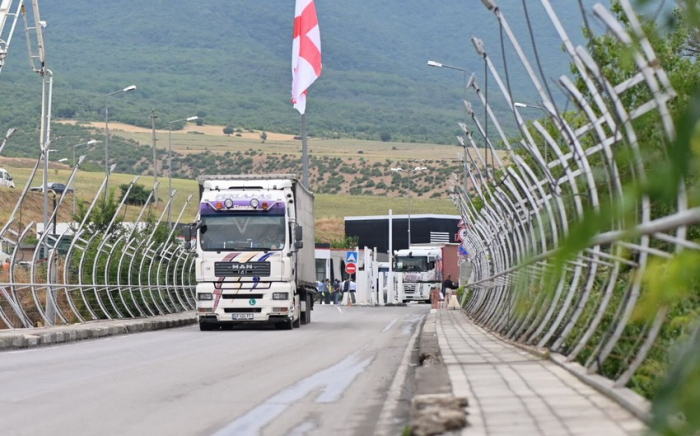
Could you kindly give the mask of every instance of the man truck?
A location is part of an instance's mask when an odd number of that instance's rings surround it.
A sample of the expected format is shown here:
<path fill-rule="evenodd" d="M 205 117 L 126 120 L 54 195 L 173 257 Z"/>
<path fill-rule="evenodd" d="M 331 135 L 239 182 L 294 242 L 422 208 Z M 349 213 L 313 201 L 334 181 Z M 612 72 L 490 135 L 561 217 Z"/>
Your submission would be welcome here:
<path fill-rule="evenodd" d="M 448 244 L 439 246 L 426 246 L 416 245 L 408 248 L 395 251 L 394 261 L 395 265 L 394 271 L 401 275 L 401 283 L 403 283 L 403 301 L 418 301 L 430 303 L 430 290 L 434 287 L 440 288 L 443 280 L 449 274 L 455 279 L 459 278 L 458 253 L 458 244 Z"/>
<path fill-rule="evenodd" d="M 304 187 L 294 174 L 277 175 L 214 175 L 198 177 L 200 196 L 199 210 L 195 223 L 186 230 L 186 241 L 194 239 L 193 248 L 196 253 L 195 270 L 196 282 L 196 306 L 200 331 L 230 327 L 236 324 L 271 323 L 277 328 L 290 330 L 310 322 L 314 294 L 316 289 L 314 250 L 314 237 L 313 194 Z"/>

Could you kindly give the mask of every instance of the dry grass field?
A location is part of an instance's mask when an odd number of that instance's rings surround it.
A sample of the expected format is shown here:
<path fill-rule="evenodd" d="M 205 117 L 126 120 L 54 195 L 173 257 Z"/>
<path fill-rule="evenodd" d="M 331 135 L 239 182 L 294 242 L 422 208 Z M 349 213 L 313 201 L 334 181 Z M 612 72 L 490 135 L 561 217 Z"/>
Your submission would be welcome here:
<path fill-rule="evenodd" d="M 387 215 L 390 209 L 397 215 L 409 214 L 408 190 L 400 189 L 370 190 L 374 195 L 351 195 L 344 193 L 353 182 L 354 173 L 382 163 L 384 173 L 372 179 L 377 183 L 390 182 L 391 174 L 387 167 L 404 165 L 404 169 L 425 165 L 430 168 L 461 167 L 461 163 L 455 160 L 464 153 L 461 147 L 431 144 L 421 144 L 355 140 L 351 139 L 327 139 L 309 138 L 310 156 L 338 158 L 352 171 L 346 171 L 343 194 L 315 194 L 316 236 L 321 242 L 342 239 L 344 232 L 344 216 Z M 182 130 L 172 132 L 173 152 L 184 155 L 208 151 L 217 155 L 240 152 L 252 156 L 257 168 L 262 168 L 260 161 L 273 156 L 290 156 L 298 160 L 301 156 L 301 141 L 289 135 L 266 132 L 267 139 L 263 144 L 260 131 L 240 131 L 228 136 L 223 133 L 223 126 L 205 125 L 201 127 L 189 122 Z M 29 159 L 4 158 L 0 155 L 0 166 L 8 169 L 15 179 L 16 189 L 0 188 L 0 225 L 6 222 L 36 162 Z M 425 193 L 411 196 L 411 213 L 456 214 L 456 210 L 445 194 L 447 187 L 444 182 L 432 184 L 415 176 L 415 184 L 423 183 Z M 181 221 L 190 223 L 196 214 L 198 199 L 198 190 L 196 180 L 173 178 L 172 185 L 177 192 L 172 208 L 174 219 L 184 210 Z M 91 202 L 104 178 L 104 172 L 79 171 L 74 184 L 77 202 Z M 120 123 L 110 123 L 110 134 L 147 145 L 152 143 L 152 130 Z M 43 196 L 39 193 L 30 193 L 21 210 L 21 222 L 43 222 Z M 70 174 L 70 165 L 51 163 L 48 177 L 51 182 L 66 182 Z M 110 188 L 119 195 L 118 185 L 130 183 L 137 176 L 115 173 L 110 176 Z M 59 221 L 70 221 L 73 207 L 73 195 L 68 193 L 59 214 Z M 168 148 L 168 130 L 156 130 L 157 148 Z M 103 135 L 103 123 L 80 123 L 94 132 L 96 139 Z M 139 208 L 130 206 L 122 211 L 124 220 L 132 220 L 138 215 Z M 150 190 L 153 186 L 153 175 L 141 175 L 137 182 Z M 160 176 L 159 199 L 165 200 L 168 178 Z M 310 168 L 311 183 L 324 183 L 323 175 Z M 43 177 L 41 168 L 29 186 L 41 186 Z M 157 216 L 164 210 L 165 201 L 159 201 L 153 211 Z M 418 173 L 423 177 L 431 170 Z M 56 122 L 76 124 L 69 120 Z M 185 208 L 186 200 L 190 195 L 191 199 Z"/>
<path fill-rule="evenodd" d="M 396 214 L 408 214 L 408 197 L 364 196 L 333 194 L 316 194 L 315 199 L 315 207 L 317 227 L 316 232 L 318 239 L 324 242 L 341 239 L 344 235 L 344 216 L 386 215 L 390 209 Z M 6 168 L 15 179 L 16 189 L 0 188 L 0 225 L 6 223 L 23 188 L 27 182 L 34 164 L 31 160 L 4 158 L 0 157 L 0 167 Z M 172 179 L 173 189 L 177 190 L 173 207 L 173 218 L 177 217 L 183 208 L 188 197 L 193 196 L 182 214 L 182 222 L 191 222 L 196 214 L 198 199 L 198 188 L 195 180 Z M 104 178 L 104 173 L 79 171 L 74 184 L 77 202 L 91 202 Z M 411 213 L 457 214 L 455 208 L 447 198 L 411 198 Z M 25 224 L 43 221 L 43 197 L 41 193 L 29 192 L 27 198 L 21 207 L 19 219 Z M 68 180 L 71 170 L 68 165 L 52 163 L 49 172 L 49 182 L 64 182 Z M 73 194 L 67 194 L 59 212 L 58 221 L 70 221 L 72 214 Z M 110 189 L 119 193 L 118 186 L 129 183 L 137 176 L 115 173 L 110 176 Z M 135 206 L 128 206 L 122 212 L 124 220 L 129 221 L 135 219 L 140 209 Z M 150 190 L 153 186 L 153 176 L 141 176 L 136 183 L 142 184 Z M 41 168 L 29 186 L 41 186 L 43 178 Z M 167 188 L 167 177 L 161 178 L 160 199 L 164 198 L 164 193 Z M 162 200 L 154 208 L 153 212 L 158 216 L 164 209 L 165 205 Z"/>

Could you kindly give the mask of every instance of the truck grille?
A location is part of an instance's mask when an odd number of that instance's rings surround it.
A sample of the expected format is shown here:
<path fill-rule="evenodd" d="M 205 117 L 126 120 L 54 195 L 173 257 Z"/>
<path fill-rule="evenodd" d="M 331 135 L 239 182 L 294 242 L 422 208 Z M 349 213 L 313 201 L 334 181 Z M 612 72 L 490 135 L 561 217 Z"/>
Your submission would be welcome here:
<path fill-rule="evenodd" d="M 224 312 L 227 313 L 260 313 L 262 310 L 262 308 L 224 308 Z"/>
<path fill-rule="evenodd" d="M 235 262 L 215 262 L 214 264 L 215 276 L 220 277 L 269 277 L 271 268 L 269 262 L 249 262 L 245 263 Z"/>
<path fill-rule="evenodd" d="M 416 291 L 417 285 L 415 284 L 408 284 L 404 283 L 404 292 L 407 293 L 413 293 Z"/>
<path fill-rule="evenodd" d="M 245 300 L 254 299 L 259 299 L 257 300 L 263 299 L 263 294 L 256 294 L 247 293 L 243 294 L 222 294 L 222 298 L 225 299 L 247 299 Z"/>

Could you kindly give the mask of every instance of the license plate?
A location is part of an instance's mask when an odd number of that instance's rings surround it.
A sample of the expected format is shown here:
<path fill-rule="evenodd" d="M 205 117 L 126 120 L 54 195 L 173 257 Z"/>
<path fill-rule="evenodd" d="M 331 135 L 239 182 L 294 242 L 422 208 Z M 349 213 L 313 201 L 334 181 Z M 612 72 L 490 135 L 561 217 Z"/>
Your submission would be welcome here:
<path fill-rule="evenodd" d="M 232 319 L 235 320 L 240 320 L 247 319 L 251 320 L 255 317 L 254 316 L 253 314 L 232 314 Z"/>

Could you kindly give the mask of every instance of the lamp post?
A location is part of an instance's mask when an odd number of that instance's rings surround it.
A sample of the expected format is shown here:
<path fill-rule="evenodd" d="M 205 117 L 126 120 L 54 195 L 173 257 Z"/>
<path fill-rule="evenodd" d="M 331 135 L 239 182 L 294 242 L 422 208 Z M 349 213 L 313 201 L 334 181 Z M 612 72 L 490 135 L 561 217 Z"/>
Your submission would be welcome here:
<path fill-rule="evenodd" d="M 549 112 L 545 107 L 541 106 L 528 104 L 520 102 L 514 102 L 513 105 L 514 107 L 525 108 L 537 109 L 542 111 L 545 113 L 545 117 L 549 115 Z M 545 163 L 548 163 L 548 144 L 546 140 L 545 139 L 544 150 L 544 157 Z"/>
<path fill-rule="evenodd" d="M 408 196 L 408 218 L 407 222 L 408 226 L 407 237 L 408 235 L 408 246 L 410 249 L 411 241 L 411 200 L 412 198 L 410 190 Z M 421 171 L 427 169 L 427 167 L 421 167 L 419 166 L 409 170 L 405 170 L 400 167 L 395 168 L 391 168 L 391 171 L 398 172 L 405 172 L 410 174 Z M 408 183 L 410 189 L 411 182 L 410 175 L 407 175 Z"/>
<path fill-rule="evenodd" d="M 75 168 L 76 164 L 76 162 L 75 149 L 80 146 L 87 145 L 94 145 L 98 143 L 99 141 L 92 139 L 86 142 L 77 144 L 72 146 L 72 168 Z M 76 193 L 74 190 L 73 197 L 73 208 L 72 215 L 75 216 L 76 210 Z"/>
<path fill-rule="evenodd" d="M 106 180 L 105 185 L 105 193 L 104 200 L 106 204 L 108 196 L 109 190 L 109 126 L 108 128 L 109 116 L 108 107 L 109 97 L 116 94 L 121 93 L 132 91 L 138 88 L 134 85 L 130 85 L 130 86 L 114 92 L 106 94 L 105 101 L 105 176 Z"/>
<path fill-rule="evenodd" d="M 439 68 L 445 68 L 463 72 L 464 82 L 464 89 L 465 95 L 464 99 L 465 111 L 464 127 L 463 129 L 465 137 L 464 136 L 464 141 L 466 141 L 467 129 L 467 121 L 469 116 L 467 108 L 468 103 L 467 100 L 467 91 L 469 87 L 468 71 L 466 69 L 449 65 L 444 64 L 430 59 L 427 63 L 428 66 Z M 468 156 L 467 155 L 468 151 L 465 143 L 462 144 L 464 149 L 465 174 L 464 177 L 465 191 L 467 186 L 466 173 L 466 164 Z M 486 150 L 483 151 L 486 153 Z"/>
<path fill-rule="evenodd" d="M 12 128 L 8 129 L 0 146 L 0 153 L 1 153 L 5 146 L 7 142 L 15 133 L 17 129 L 15 128 Z"/>
<path fill-rule="evenodd" d="M 169 170 L 168 179 L 168 195 L 172 195 L 172 124 L 180 122 L 188 122 L 197 120 L 199 116 L 193 116 L 183 119 L 175 120 L 168 123 L 168 166 Z M 172 229 L 172 203 L 170 200 L 168 203 L 168 220 L 170 228 Z"/>

